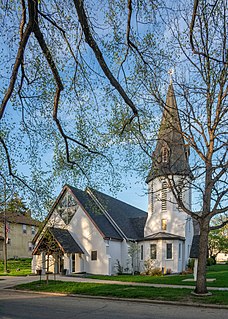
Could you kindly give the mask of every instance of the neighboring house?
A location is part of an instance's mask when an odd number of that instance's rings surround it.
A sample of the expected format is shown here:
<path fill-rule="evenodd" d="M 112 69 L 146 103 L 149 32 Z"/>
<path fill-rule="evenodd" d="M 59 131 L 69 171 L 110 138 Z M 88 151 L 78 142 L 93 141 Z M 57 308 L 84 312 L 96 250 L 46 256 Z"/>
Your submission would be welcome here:
<path fill-rule="evenodd" d="M 32 253 L 33 247 L 32 241 L 38 229 L 39 222 L 35 220 L 28 215 L 15 212 L 6 212 L 6 227 L 7 257 L 8 259 L 13 258 L 25 258 L 32 257 Z M 2 211 L 0 214 L 0 260 L 3 260 L 4 256 L 4 237 L 5 233 L 4 220 L 4 214 Z"/>
<path fill-rule="evenodd" d="M 222 262 L 220 263 L 224 262 L 228 262 L 228 253 L 218 253 L 216 257 L 216 261 L 219 263 Z"/>
<path fill-rule="evenodd" d="M 127 271 L 143 271 L 145 261 L 151 260 L 154 267 L 158 267 L 164 271 L 176 273 L 185 269 L 188 261 L 193 235 L 193 225 L 192 220 L 177 204 L 168 184 L 168 177 L 174 179 L 178 188 L 180 197 L 187 206 L 191 207 L 191 193 L 190 182 L 192 177 L 188 161 L 188 149 L 184 144 L 172 82 L 168 90 L 165 109 L 163 115 L 156 148 L 153 157 L 152 169 L 147 178 L 148 190 L 148 213 L 88 187 L 83 191 L 65 184 L 42 228 L 34 239 L 33 264 L 32 262 L 33 273 L 37 270 L 59 272 L 65 270 L 68 274 L 82 272 L 109 275 L 114 274 L 120 270 Z"/>

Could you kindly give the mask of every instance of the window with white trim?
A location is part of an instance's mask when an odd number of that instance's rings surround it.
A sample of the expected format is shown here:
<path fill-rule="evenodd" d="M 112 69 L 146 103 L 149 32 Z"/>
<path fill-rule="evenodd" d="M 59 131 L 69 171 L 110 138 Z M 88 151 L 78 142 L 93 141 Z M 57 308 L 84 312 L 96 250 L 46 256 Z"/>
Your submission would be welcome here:
<path fill-rule="evenodd" d="M 93 261 L 97 260 L 97 251 L 91 251 L 91 260 Z"/>
<path fill-rule="evenodd" d="M 140 259 L 143 260 L 144 258 L 144 254 L 143 245 L 141 245 L 140 248 Z"/>
<path fill-rule="evenodd" d="M 173 247 L 172 243 L 167 243 L 166 246 L 166 259 L 171 259 L 174 257 L 172 256 L 173 254 L 172 248 L 173 249 L 172 245 Z"/>
<path fill-rule="evenodd" d="M 150 247 L 150 258 L 152 259 L 156 259 L 157 257 L 157 245 L 155 244 L 151 244 Z"/>

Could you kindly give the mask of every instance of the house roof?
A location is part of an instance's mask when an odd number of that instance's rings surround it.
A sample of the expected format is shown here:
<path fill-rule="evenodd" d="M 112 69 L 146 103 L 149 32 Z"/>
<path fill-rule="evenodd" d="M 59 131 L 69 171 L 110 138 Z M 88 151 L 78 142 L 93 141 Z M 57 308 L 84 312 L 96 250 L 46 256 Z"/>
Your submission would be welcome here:
<path fill-rule="evenodd" d="M 68 185 L 73 193 L 83 206 L 86 211 L 104 235 L 104 236 L 108 238 L 121 239 L 121 240 L 125 237 L 128 239 L 136 239 L 143 236 L 143 231 L 147 216 L 147 213 L 141 210 L 121 201 L 110 196 L 90 188 L 88 188 L 84 191 L 79 190 L 73 187 Z"/>
<path fill-rule="evenodd" d="M 39 226 L 40 222 L 34 219 L 30 216 L 28 215 L 15 212 L 6 212 L 6 218 L 7 222 L 18 224 L 22 224 L 35 226 Z M 0 221 L 3 222 L 4 220 L 4 213 L 1 212 L 0 215 Z"/>
<path fill-rule="evenodd" d="M 83 251 L 74 239 L 68 230 L 59 228 L 48 227 L 43 235 L 35 247 L 33 251 L 33 255 L 39 254 L 41 252 L 46 250 L 55 251 L 60 249 L 63 253 L 84 253 Z M 51 241 L 48 235 L 51 234 L 53 239 Z"/>
<path fill-rule="evenodd" d="M 199 243 L 200 235 L 194 235 L 193 237 L 190 253 L 190 258 L 198 258 L 199 256 Z"/>
<path fill-rule="evenodd" d="M 49 228 L 49 230 L 53 236 L 55 238 L 62 248 L 62 250 L 66 253 L 84 253 L 77 243 L 76 242 L 68 230 L 64 229 L 56 228 Z"/>
<path fill-rule="evenodd" d="M 167 95 L 162 118 L 156 146 L 152 159 L 152 167 L 146 181 L 148 183 L 155 178 L 160 176 L 175 175 L 186 175 L 191 176 L 191 173 L 188 161 L 188 149 L 184 143 L 183 137 L 181 133 L 182 132 L 181 125 L 179 117 L 177 105 L 172 82 L 171 82 L 168 89 Z M 168 151 L 168 161 L 163 163 L 162 159 L 162 152 L 165 147 Z"/>
<path fill-rule="evenodd" d="M 157 232 L 159 233 L 152 234 L 141 239 L 140 241 L 153 240 L 165 239 L 180 240 L 184 241 L 185 239 L 184 237 L 176 235 L 170 233 L 162 232 Z"/>

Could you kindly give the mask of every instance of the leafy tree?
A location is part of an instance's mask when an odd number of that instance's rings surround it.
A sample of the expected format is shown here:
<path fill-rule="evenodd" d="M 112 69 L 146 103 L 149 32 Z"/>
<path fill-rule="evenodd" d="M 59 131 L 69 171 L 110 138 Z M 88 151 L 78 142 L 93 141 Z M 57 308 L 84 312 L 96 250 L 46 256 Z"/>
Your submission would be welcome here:
<path fill-rule="evenodd" d="M 80 183 L 109 183 L 119 176 L 113 173 L 113 165 L 117 163 L 120 168 L 140 171 L 145 176 L 149 167 L 161 111 L 167 107 L 164 98 L 164 84 L 167 80 L 167 66 L 175 65 L 174 83 L 182 129 L 176 127 L 191 152 L 190 162 L 193 178 L 190 182 L 193 190 L 195 210 L 188 208 L 182 199 L 180 190 L 186 186 L 184 178 L 181 186 L 176 184 L 174 179 L 168 175 L 169 185 L 181 209 L 198 221 L 200 232 L 200 252 L 196 292 L 202 294 L 207 292 L 205 276 L 208 238 L 211 218 L 227 211 L 227 79 L 227 25 L 226 1 L 198 0 L 173 3 L 169 1 L 95 1 L 72 0 L 56 1 L 21 0 L 20 8 L 17 1 L 2 2 L 0 9 L 2 38 L 4 43 L 2 47 L 1 90 L 3 99 L 0 109 L 1 130 L 0 135 L 0 158 L 4 172 L 32 190 L 39 190 L 39 197 L 47 194 L 46 185 L 51 185 L 54 176 L 57 182 L 61 179 L 76 180 Z M 18 172 L 24 164 L 32 176 L 30 180 Z M 44 164 L 51 152 L 54 152 L 54 163 Z M 127 154 L 128 165 L 123 167 L 123 156 Z M 216 228 L 227 224 L 226 218 Z M 104 171 L 110 173 L 104 178 Z"/>
<path fill-rule="evenodd" d="M 22 198 L 21 199 L 17 193 L 14 193 L 12 198 L 7 202 L 6 210 L 9 212 L 16 212 L 21 214 L 25 214 L 28 210 L 25 203 Z"/>
<path fill-rule="evenodd" d="M 227 254 L 228 252 L 228 229 L 227 225 L 222 228 L 210 231 L 209 236 L 208 246 L 209 252 L 209 257 L 213 258 L 215 260 L 217 256 L 219 253 L 223 253 Z"/>

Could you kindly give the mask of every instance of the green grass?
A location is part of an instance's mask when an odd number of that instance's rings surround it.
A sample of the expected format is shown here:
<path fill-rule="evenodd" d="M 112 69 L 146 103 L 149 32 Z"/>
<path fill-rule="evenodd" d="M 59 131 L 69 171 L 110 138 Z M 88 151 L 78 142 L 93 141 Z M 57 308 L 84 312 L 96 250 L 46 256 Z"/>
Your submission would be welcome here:
<path fill-rule="evenodd" d="M 155 276 L 129 275 L 107 276 L 96 275 L 92 275 L 87 277 L 94 279 L 111 280 L 129 282 L 138 282 L 156 284 L 161 284 L 184 285 L 190 285 L 194 286 L 196 283 L 187 281 L 188 282 L 182 281 L 185 279 L 193 278 L 193 275 L 175 275 Z M 207 278 L 214 278 L 217 279 L 213 282 L 207 282 L 207 287 L 228 287 L 228 265 L 216 265 L 208 267 L 207 272 Z"/>
<path fill-rule="evenodd" d="M 131 298 L 146 299 L 155 300 L 172 301 L 189 302 L 198 303 L 213 304 L 228 305 L 228 291 L 213 291 L 213 296 L 202 297 L 198 297 L 191 295 L 191 290 L 187 289 L 174 288 L 160 288 L 124 285 L 99 284 L 89 283 L 64 282 L 60 281 L 50 281 L 47 285 L 45 281 L 37 281 L 27 284 L 23 284 L 16 286 L 16 289 L 25 290 L 39 291 L 44 292 L 55 292 L 69 294 L 76 294 L 96 296 L 105 296 L 123 298 Z"/>
<path fill-rule="evenodd" d="M 4 262 L 2 261 L 0 261 L 0 276 L 4 275 L 15 276 L 22 276 L 31 274 L 31 258 L 21 258 L 17 259 L 7 260 L 7 269 L 8 271 L 6 275 L 4 272 Z"/>

